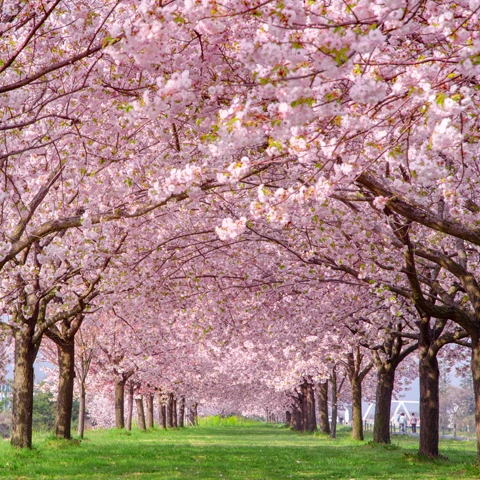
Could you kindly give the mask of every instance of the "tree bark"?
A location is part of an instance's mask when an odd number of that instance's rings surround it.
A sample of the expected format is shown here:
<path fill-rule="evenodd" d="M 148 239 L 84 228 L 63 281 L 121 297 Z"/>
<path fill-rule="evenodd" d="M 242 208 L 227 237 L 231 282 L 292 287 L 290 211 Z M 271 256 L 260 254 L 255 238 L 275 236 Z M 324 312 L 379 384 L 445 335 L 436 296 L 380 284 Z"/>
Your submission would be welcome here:
<path fill-rule="evenodd" d="M 287 410 L 285 413 L 285 424 L 286 426 L 290 426 L 291 422 L 291 418 L 292 416 L 291 412 Z"/>
<path fill-rule="evenodd" d="M 297 390 L 296 394 L 293 398 L 293 401 L 291 407 L 292 410 L 290 427 L 294 430 L 303 431 L 304 427 L 302 411 L 303 399 L 303 394 L 301 390 Z"/>
<path fill-rule="evenodd" d="M 336 437 L 337 420 L 338 412 L 338 394 L 337 377 L 336 366 L 334 366 L 332 371 L 331 380 L 331 393 L 332 411 L 331 434 L 331 438 L 335 439 Z"/>
<path fill-rule="evenodd" d="M 134 383 L 130 380 L 128 389 L 127 406 L 126 425 L 126 429 L 127 431 L 131 431 L 132 427 L 133 411 L 134 395 Z"/>
<path fill-rule="evenodd" d="M 377 383 L 376 392 L 375 415 L 374 422 L 373 441 L 377 443 L 390 444 L 390 425 L 391 403 L 394 385 L 395 375 L 395 367 L 391 364 L 379 366 L 377 370 Z"/>
<path fill-rule="evenodd" d="M 79 437 L 83 439 L 84 437 L 85 426 L 86 406 L 86 394 L 85 383 L 83 380 L 80 384 L 80 390 L 79 409 L 78 430 L 77 432 Z"/>
<path fill-rule="evenodd" d="M 124 406 L 124 393 L 126 380 L 123 375 L 122 377 L 116 379 L 115 386 L 115 410 L 116 428 L 122 429 L 125 427 Z"/>
<path fill-rule="evenodd" d="M 361 348 L 358 344 L 347 355 L 346 369 L 350 382 L 352 394 L 352 438 L 356 440 L 364 440 L 363 430 L 362 407 L 362 382 L 373 366 L 373 362 L 369 362 L 362 370 L 362 365 L 364 356 L 361 352 Z"/>
<path fill-rule="evenodd" d="M 197 426 L 198 424 L 198 406 L 197 402 L 193 402 L 190 407 L 190 419 L 192 426 Z"/>
<path fill-rule="evenodd" d="M 153 394 L 148 394 L 146 398 L 147 407 L 146 416 L 146 422 L 147 428 L 154 428 L 154 411 Z"/>
<path fill-rule="evenodd" d="M 314 387 L 313 382 L 309 380 L 305 380 L 305 416 L 305 431 L 313 432 L 317 430 L 316 415 L 315 402 Z"/>
<path fill-rule="evenodd" d="M 178 427 L 177 407 L 177 401 L 175 397 L 173 400 L 173 406 L 172 413 L 173 419 L 172 417 L 173 423 L 173 427 L 176 428 Z"/>
<path fill-rule="evenodd" d="M 33 402 L 34 372 L 33 365 L 37 354 L 38 348 L 32 344 L 31 339 L 34 332 L 34 326 L 30 325 L 25 332 L 24 327 L 18 329 L 15 333 L 15 357 L 13 391 L 12 408 L 12 422 L 11 445 L 20 448 L 32 448 L 32 420 Z"/>
<path fill-rule="evenodd" d="M 166 405 L 162 405 L 161 407 L 162 415 L 162 428 L 167 428 L 167 407 Z"/>
<path fill-rule="evenodd" d="M 356 440 L 364 440 L 363 428 L 362 409 L 362 386 L 361 381 L 356 377 L 351 378 L 352 402 L 352 438 Z"/>
<path fill-rule="evenodd" d="M 138 425 L 141 430 L 145 431 L 146 429 L 145 415 L 143 401 L 143 397 L 141 397 L 135 399 L 136 407 L 137 411 Z"/>
<path fill-rule="evenodd" d="M 57 343 L 59 374 L 59 379 L 56 410 L 55 434 L 58 438 L 71 439 L 71 425 L 73 400 L 75 369 L 75 346 L 74 339 L 68 339 Z"/>
<path fill-rule="evenodd" d="M 480 339 L 475 336 L 472 336 L 471 371 L 472 369 L 473 384 L 475 399 L 475 417 L 476 425 L 477 447 L 477 461 L 480 461 Z M 419 432 L 421 432 L 423 427 L 421 427 Z"/>
<path fill-rule="evenodd" d="M 178 419 L 179 427 L 182 428 L 184 427 L 185 411 L 185 397 L 182 396 L 180 400 L 179 411 L 179 415 Z"/>
<path fill-rule="evenodd" d="M 168 395 L 167 408 L 167 427 L 169 428 L 173 428 L 173 412 L 174 398 L 173 393 L 169 393 Z"/>
<path fill-rule="evenodd" d="M 317 388 L 318 396 L 318 402 L 319 424 L 319 429 L 322 433 L 331 434 L 328 410 L 328 380 L 323 383 L 319 383 Z"/>
<path fill-rule="evenodd" d="M 166 407 L 163 403 L 163 396 L 162 394 L 158 394 L 157 399 L 158 397 L 158 403 L 159 421 L 159 425 L 163 428 L 167 428 L 167 418 Z"/>
<path fill-rule="evenodd" d="M 419 337 L 419 346 L 418 350 L 419 358 L 420 404 L 420 444 L 419 453 L 431 457 L 438 457 L 439 453 L 439 382 L 440 380 L 437 356 L 437 350 L 432 347 L 431 333 L 430 328 L 430 318 L 424 317 L 420 320 Z"/>

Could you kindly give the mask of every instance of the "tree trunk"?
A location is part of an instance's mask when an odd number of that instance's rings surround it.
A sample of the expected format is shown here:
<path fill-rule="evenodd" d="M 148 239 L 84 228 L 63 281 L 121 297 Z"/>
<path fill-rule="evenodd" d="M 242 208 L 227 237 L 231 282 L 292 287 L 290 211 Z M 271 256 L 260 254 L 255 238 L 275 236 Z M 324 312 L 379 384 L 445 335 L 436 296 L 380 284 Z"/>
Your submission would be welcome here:
<path fill-rule="evenodd" d="M 130 380 L 128 389 L 127 406 L 126 425 L 126 429 L 127 431 L 131 431 L 132 427 L 133 411 L 134 395 L 134 383 Z"/>
<path fill-rule="evenodd" d="M 167 407 L 166 405 L 162 405 L 161 407 L 162 415 L 162 428 L 167 428 Z"/>
<path fill-rule="evenodd" d="M 472 336 L 472 343 L 471 366 L 473 381 L 473 385 L 475 397 L 475 417 L 476 425 L 477 447 L 477 461 L 480 461 L 480 339 Z M 420 434 L 423 427 L 423 423 L 420 429 Z"/>
<path fill-rule="evenodd" d="M 388 364 L 386 365 L 381 365 L 377 370 L 377 378 L 376 397 L 374 422 L 373 441 L 377 443 L 386 444 L 390 444 L 390 425 L 391 403 L 395 377 L 395 369 L 393 365 Z"/>
<path fill-rule="evenodd" d="M 290 426 L 291 422 L 291 418 L 292 416 L 291 412 L 287 410 L 285 413 L 285 424 L 286 426 Z"/>
<path fill-rule="evenodd" d="M 149 393 L 146 399 L 147 405 L 146 418 L 146 422 L 147 428 L 154 428 L 154 410 L 153 395 Z"/>
<path fill-rule="evenodd" d="M 190 421 L 193 427 L 198 425 L 198 406 L 197 402 L 193 402 L 191 406 L 190 407 Z"/>
<path fill-rule="evenodd" d="M 437 356 L 437 351 L 431 347 L 429 318 L 422 318 L 419 330 L 419 346 L 418 350 L 419 358 L 420 396 L 420 408 L 419 417 L 421 422 L 419 435 L 420 439 L 420 444 L 419 453 L 431 457 L 438 457 L 439 452 L 439 370 Z"/>
<path fill-rule="evenodd" d="M 352 438 L 356 440 L 364 440 L 363 430 L 362 407 L 362 387 L 361 382 L 357 377 L 351 378 L 352 400 Z"/>
<path fill-rule="evenodd" d="M 167 427 L 169 428 L 173 428 L 173 412 L 174 398 L 173 393 L 169 393 L 168 395 L 167 412 Z"/>
<path fill-rule="evenodd" d="M 363 429 L 362 406 L 362 382 L 374 365 L 371 361 L 362 369 L 362 364 L 365 356 L 361 353 L 361 348 L 358 344 L 347 355 L 347 362 L 346 364 L 347 372 L 350 382 L 352 394 L 352 438 L 356 440 L 364 440 Z"/>
<path fill-rule="evenodd" d="M 305 383 L 305 419 L 305 431 L 313 432 L 317 430 L 316 416 L 315 403 L 314 386 L 312 382 L 306 380 Z"/>
<path fill-rule="evenodd" d="M 179 427 L 182 428 L 184 427 L 185 409 L 185 397 L 182 396 L 180 400 L 179 411 L 179 417 L 178 419 Z"/>
<path fill-rule="evenodd" d="M 141 397 L 135 399 L 138 421 L 138 425 L 141 430 L 145 431 L 146 429 L 145 415 L 143 403 L 143 397 Z"/>
<path fill-rule="evenodd" d="M 86 406 L 86 394 L 85 383 L 83 380 L 80 385 L 80 392 L 79 407 L 78 430 L 78 436 L 83 439 L 84 437 L 85 426 Z"/>
<path fill-rule="evenodd" d="M 174 398 L 173 403 L 173 413 L 172 411 L 173 419 L 172 417 L 173 423 L 173 427 L 176 428 L 178 427 L 177 407 L 177 402 L 176 398 Z"/>
<path fill-rule="evenodd" d="M 75 344 L 73 339 L 71 340 L 65 340 L 57 344 L 59 375 L 59 379 L 56 410 L 55 434 L 58 438 L 71 439 L 71 425 L 73 401 L 74 381 L 75 373 L 74 369 L 75 363 Z"/>
<path fill-rule="evenodd" d="M 163 403 L 163 396 L 162 394 L 158 394 L 158 403 L 159 421 L 159 425 L 163 428 L 167 428 L 167 418 L 166 407 Z"/>
<path fill-rule="evenodd" d="M 25 331 L 23 326 L 15 332 L 15 360 L 13 390 L 12 415 L 12 422 L 11 445 L 20 448 L 31 448 L 32 444 L 32 417 L 33 403 L 34 371 L 33 366 L 38 349 L 31 342 L 34 328 L 32 327 Z"/>
<path fill-rule="evenodd" d="M 331 434 L 328 411 L 328 380 L 323 383 L 318 383 L 318 402 L 319 424 L 319 428 L 322 433 Z"/>
<path fill-rule="evenodd" d="M 124 408 L 124 394 L 126 379 L 122 376 L 121 378 L 117 378 L 115 384 L 115 410 L 116 428 L 122 429 L 125 427 Z"/>
<path fill-rule="evenodd" d="M 338 395 L 337 378 L 336 367 L 334 366 L 332 371 L 331 380 L 331 389 L 332 393 L 331 394 L 332 410 L 331 433 L 331 438 L 335 439 L 336 437 L 337 418 L 338 414 Z"/>
<path fill-rule="evenodd" d="M 303 394 L 301 390 L 296 392 L 296 396 L 293 398 L 292 407 L 291 405 L 292 410 L 291 421 L 290 427 L 294 430 L 303 431 L 304 427 L 303 421 L 304 419 L 302 413 L 303 398 Z"/>

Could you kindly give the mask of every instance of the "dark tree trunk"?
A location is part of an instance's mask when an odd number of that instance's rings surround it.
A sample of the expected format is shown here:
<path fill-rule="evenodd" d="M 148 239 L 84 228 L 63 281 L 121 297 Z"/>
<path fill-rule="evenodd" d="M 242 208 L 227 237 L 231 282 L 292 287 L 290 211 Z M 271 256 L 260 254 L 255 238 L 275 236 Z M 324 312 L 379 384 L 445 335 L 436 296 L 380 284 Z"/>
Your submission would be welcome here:
<path fill-rule="evenodd" d="M 127 431 L 131 431 L 132 427 L 133 411 L 134 397 L 134 384 L 131 380 L 129 383 L 128 390 L 127 404 L 126 425 L 126 429 Z"/>
<path fill-rule="evenodd" d="M 323 383 L 318 383 L 318 402 L 319 424 L 319 428 L 322 433 L 331 434 L 328 411 L 328 380 Z"/>
<path fill-rule="evenodd" d="M 303 383 L 298 387 L 293 398 L 291 409 L 292 411 L 290 425 L 292 429 L 300 431 L 316 431 L 316 422 L 315 401 L 313 383 L 304 378 Z"/>
<path fill-rule="evenodd" d="M 143 403 L 143 397 L 141 397 L 135 399 L 136 407 L 137 411 L 138 425 L 141 430 L 145 431 L 146 429 L 145 415 Z"/>
<path fill-rule="evenodd" d="M 162 417 L 162 428 L 167 428 L 167 407 L 166 405 L 162 405 L 161 407 Z"/>
<path fill-rule="evenodd" d="M 439 452 L 439 370 L 437 356 L 437 350 L 433 348 L 432 344 L 430 326 L 430 318 L 425 317 L 421 319 L 419 331 L 419 346 L 418 350 L 419 358 L 420 396 L 420 419 L 421 425 L 419 437 L 420 437 L 420 444 L 419 453 L 431 457 L 438 457 Z"/>
<path fill-rule="evenodd" d="M 154 428 L 154 407 L 153 396 L 152 394 L 148 394 L 146 398 L 146 402 L 147 406 L 146 411 L 146 424 L 147 428 Z"/>
<path fill-rule="evenodd" d="M 124 395 L 126 379 L 122 375 L 122 377 L 116 379 L 115 386 L 115 410 L 116 428 L 122 429 L 125 427 L 124 406 Z"/>
<path fill-rule="evenodd" d="M 317 430 L 315 403 L 314 386 L 312 382 L 305 380 L 304 384 L 305 386 L 305 396 L 304 394 L 305 402 L 305 431 L 313 432 Z"/>
<path fill-rule="evenodd" d="M 84 438 L 85 425 L 86 407 L 86 394 L 85 383 L 83 380 L 80 385 L 80 389 L 79 410 L 78 429 L 77 433 L 80 438 Z"/>
<path fill-rule="evenodd" d="M 182 396 L 180 400 L 179 411 L 179 417 L 178 419 L 179 427 L 182 428 L 184 427 L 185 409 L 185 397 Z"/>
<path fill-rule="evenodd" d="M 290 426 L 291 422 L 291 419 L 292 415 L 290 411 L 286 411 L 285 414 L 285 422 L 286 426 Z"/>
<path fill-rule="evenodd" d="M 173 420 L 174 414 L 173 416 L 174 401 L 174 397 L 173 393 L 169 393 L 168 395 L 167 412 L 167 427 L 169 428 L 173 428 Z"/>
<path fill-rule="evenodd" d="M 436 355 L 432 356 L 428 355 L 424 358 L 421 358 L 419 363 L 420 383 L 420 417 L 421 421 L 420 436 L 420 453 L 432 457 L 437 457 L 439 453 L 438 447 L 439 445 L 439 372 L 438 363 Z"/>
<path fill-rule="evenodd" d="M 362 385 L 360 380 L 356 377 L 351 379 L 352 401 L 352 438 L 356 440 L 364 440 L 363 428 L 362 409 Z"/>
<path fill-rule="evenodd" d="M 15 333 L 15 357 L 13 391 L 11 445 L 20 448 L 31 448 L 32 444 L 32 419 L 33 403 L 34 371 L 33 366 L 38 350 L 30 341 L 34 331 L 34 327 L 32 325 L 26 332 L 22 326 Z"/>
<path fill-rule="evenodd" d="M 395 377 L 395 369 L 393 365 L 388 364 L 386 365 L 381 365 L 377 370 L 377 380 L 376 395 L 375 412 L 373 438 L 374 442 L 385 444 L 390 444 L 390 423 L 391 403 Z"/>
<path fill-rule="evenodd" d="M 303 395 L 301 391 L 297 391 L 296 395 L 293 400 L 291 407 L 292 410 L 290 427 L 294 430 L 303 431 L 304 427 L 302 411 L 303 399 Z"/>
<path fill-rule="evenodd" d="M 337 417 L 338 415 L 338 397 L 337 376 L 336 367 L 334 366 L 332 371 L 331 380 L 331 393 L 332 411 L 331 434 L 331 438 L 336 438 Z"/>
<path fill-rule="evenodd" d="M 172 417 L 173 415 L 172 421 L 173 419 L 173 427 L 176 428 L 178 427 L 177 407 L 177 401 L 175 397 L 173 400 Z"/>
<path fill-rule="evenodd" d="M 73 339 L 57 343 L 59 374 L 59 380 L 56 411 L 55 434 L 58 438 L 71 439 L 71 426 L 75 370 L 75 344 Z"/>
<path fill-rule="evenodd" d="M 476 425 L 477 447 L 477 461 L 480 461 L 480 339 L 472 336 L 472 343 L 471 366 L 473 381 L 473 385 L 475 397 L 475 417 Z M 421 429 L 420 427 L 420 433 L 422 432 L 423 424 Z"/>

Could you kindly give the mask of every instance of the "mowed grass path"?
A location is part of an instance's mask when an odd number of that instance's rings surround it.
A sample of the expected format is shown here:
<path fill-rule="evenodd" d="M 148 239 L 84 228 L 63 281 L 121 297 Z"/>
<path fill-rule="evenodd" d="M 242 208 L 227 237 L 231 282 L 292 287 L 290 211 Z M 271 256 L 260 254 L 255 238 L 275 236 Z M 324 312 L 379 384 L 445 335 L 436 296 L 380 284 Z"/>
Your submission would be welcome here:
<path fill-rule="evenodd" d="M 373 446 L 367 442 L 354 442 L 348 438 L 349 431 L 343 430 L 335 441 L 320 435 L 300 434 L 278 426 L 257 423 L 243 426 L 204 426 L 167 431 L 156 429 L 146 432 L 135 430 L 130 434 L 113 430 L 89 431 L 87 439 L 81 442 L 68 442 L 55 440 L 51 437 L 36 435 L 34 441 L 35 448 L 30 451 L 14 451 L 6 440 L 0 443 L 0 478 L 17 479 L 187 479 L 348 479 L 437 479 L 480 478 L 480 467 L 475 466 L 475 442 L 442 441 L 441 451 L 448 459 L 434 461 L 420 460 L 415 454 L 417 446 L 414 438 L 394 437 L 392 447 Z"/>

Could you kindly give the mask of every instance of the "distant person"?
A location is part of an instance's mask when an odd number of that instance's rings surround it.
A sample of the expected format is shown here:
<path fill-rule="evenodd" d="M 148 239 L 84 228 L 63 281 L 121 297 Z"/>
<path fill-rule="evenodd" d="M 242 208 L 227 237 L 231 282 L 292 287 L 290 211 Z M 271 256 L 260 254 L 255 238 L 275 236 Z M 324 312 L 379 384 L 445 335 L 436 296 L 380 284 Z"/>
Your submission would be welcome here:
<path fill-rule="evenodd" d="M 416 418 L 415 413 L 412 413 L 411 419 L 410 422 L 411 427 L 412 431 L 412 433 L 416 433 L 417 420 L 417 416 Z"/>
<path fill-rule="evenodd" d="M 402 412 L 399 416 L 399 421 L 398 419 L 400 429 L 400 433 L 405 434 L 406 432 L 405 433 L 406 418 L 405 413 Z"/>

